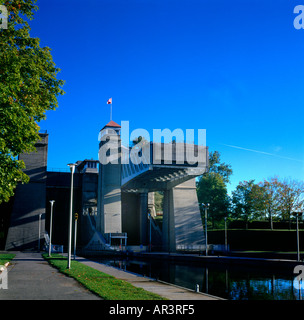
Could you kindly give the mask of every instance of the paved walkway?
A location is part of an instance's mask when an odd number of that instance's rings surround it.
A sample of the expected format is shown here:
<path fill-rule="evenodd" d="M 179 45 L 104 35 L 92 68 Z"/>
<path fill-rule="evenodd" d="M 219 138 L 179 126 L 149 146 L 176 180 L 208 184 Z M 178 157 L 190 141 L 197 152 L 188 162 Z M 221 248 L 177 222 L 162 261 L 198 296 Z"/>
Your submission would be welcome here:
<path fill-rule="evenodd" d="M 15 257 L 11 262 L 11 264 L 8 268 L 8 289 L 0 289 L 0 300 L 101 300 L 101 298 L 86 289 L 75 280 L 64 275 L 48 264 L 42 257 L 40 253 L 24 252 L 17 252 Z"/>

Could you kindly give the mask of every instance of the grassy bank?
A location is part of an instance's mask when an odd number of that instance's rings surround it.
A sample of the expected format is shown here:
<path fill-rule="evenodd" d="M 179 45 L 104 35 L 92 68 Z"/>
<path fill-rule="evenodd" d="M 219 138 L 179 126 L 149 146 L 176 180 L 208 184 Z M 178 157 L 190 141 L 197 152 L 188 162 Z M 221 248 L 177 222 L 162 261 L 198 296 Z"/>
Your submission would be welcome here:
<path fill-rule="evenodd" d="M 0 265 L 4 265 L 5 263 L 10 261 L 11 260 L 15 257 L 15 254 L 0 254 Z"/>
<path fill-rule="evenodd" d="M 165 300 L 164 298 L 155 294 L 136 287 L 125 281 L 117 279 L 113 276 L 109 275 L 76 261 L 71 260 L 71 269 L 67 269 L 67 258 L 57 254 L 52 254 L 52 257 L 48 257 L 48 254 L 43 254 L 43 257 L 53 266 L 66 275 L 74 278 L 88 289 L 106 300 Z"/>

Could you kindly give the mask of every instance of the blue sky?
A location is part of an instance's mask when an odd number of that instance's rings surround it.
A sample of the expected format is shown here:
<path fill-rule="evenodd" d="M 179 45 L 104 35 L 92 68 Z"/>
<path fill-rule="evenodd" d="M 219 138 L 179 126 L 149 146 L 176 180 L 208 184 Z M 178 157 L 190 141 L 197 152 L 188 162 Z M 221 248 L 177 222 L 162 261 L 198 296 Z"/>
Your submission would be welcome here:
<path fill-rule="evenodd" d="M 241 181 L 252 179 L 258 181 L 274 176 L 304 179 L 304 134 L 303 130 L 304 76 L 304 29 L 296 30 L 293 26 L 294 15 L 293 10 L 300 1 L 264 0 L 231 1 L 195 0 L 88 0 L 84 2 L 76 0 L 38 0 L 39 9 L 30 25 L 31 35 L 41 39 L 41 46 L 50 46 L 55 63 L 62 70 L 57 77 L 66 81 L 64 88 L 66 94 L 59 98 L 59 109 L 47 113 L 47 120 L 40 123 L 40 128 L 49 132 L 48 168 L 66 168 L 67 163 L 88 158 L 98 159 L 98 132 L 110 119 L 110 110 L 105 101 L 113 97 L 113 120 L 119 123 L 124 120 L 130 120 L 130 130 L 144 128 L 150 132 L 154 129 L 206 129 L 208 149 L 220 151 L 222 161 L 231 164 L 234 173 L 231 178 L 230 191 Z"/>

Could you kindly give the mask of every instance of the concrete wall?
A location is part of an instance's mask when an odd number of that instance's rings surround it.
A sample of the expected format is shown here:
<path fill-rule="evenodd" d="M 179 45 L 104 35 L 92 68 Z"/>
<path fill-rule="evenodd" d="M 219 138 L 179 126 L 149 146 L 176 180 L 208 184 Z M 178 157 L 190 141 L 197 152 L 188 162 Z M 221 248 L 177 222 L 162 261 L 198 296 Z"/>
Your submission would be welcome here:
<path fill-rule="evenodd" d="M 99 173 L 98 202 L 98 225 L 99 223 L 98 230 L 103 233 L 118 233 L 122 232 L 121 221 L 122 220 L 121 213 L 121 201 L 120 174 L 121 166 L 114 164 L 109 164 L 105 165 L 101 165 Z"/>
<path fill-rule="evenodd" d="M 5 250 L 17 250 L 37 248 L 39 235 L 39 215 L 41 215 L 41 239 L 43 239 L 43 234 L 45 227 L 45 212 L 46 190 L 46 172 L 47 160 L 48 138 L 48 134 L 41 134 L 41 140 L 35 144 L 37 151 L 27 154 L 20 154 L 19 159 L 25 162 L 26 168 L 24 171 L 30 178 L 29 184 L 21 184 L 17 186 L 15 194 L 13 208 L 10 220 L 10 225 L 6 241 Z"/>
<path fill-rule="evenodd" d="M 175 244 L 175 222 L 174 217 L 173 196 L 173 189 L 169 189 L 169 190 L 164 191 L 163 210 L 162 236 L 162 240 L 163 248 L 164 251 L 172 252 L 173 251 L 174 252 L 176 247 Z"/>
<path fill-rule="evenodd" d="M 51 200 L 55 200 L 53 211 L 52 238 L 52 243 L 54 244 L 67 246 L 68 242 L 68 229 L 69 221 L 71 176 L 71 172 L 47 172 L 46 195 L 46 201 L 45 205 L 46 209 L 46 229 L 49 234 L 50 210 L 51 207 L 49 201 Z M 73 183 L 74 187 L 73 192 L 73 204 L 74 212 L 81 212 L 82 197 L 81 199 L 81 176 L 79 173 L 75 173 L 73 179 Z"/>
<path fill-rule="evenodd" d="M 155 217 L 156 216 L 155 201 L 155 193 L 153 192 L 149 192 L 148 195 L 148 212 L 153 216 L 151 217 Z"/>
<path fill-rule="evenodd" d="M 163 219 L 162 235 L 163 239 L 163 249 L 166 251 L 176 251 L 177 246 L 202 245 L 204 244 L 204 238 L 203 227 L 196 192 L 195 179 L 191 179 L 175 187 L 164 192 Z"/>
<path fill-rule="evenodd" d="M 171 189 L 164 191 L 162 231 L 162 250 L 174 252 L 178 246 L 204 245 L 204 235 L 202 221 L 199 208 L 196 191 L 195 179 L 191 179 Z M 122 231 L 128 233 L 128 243 L 134 245 L 148 245 L 149 241 L 149 222 L 147 218 L 148 210 L 148 198 L 146 193 L 122 193 Z M 152 243 L 157 244 L 159 240 L 159 234 L 152 231 Z"/>
<path fill-rule="evenodd" d="M 176 245 L 204 245 L 204 237 L 203 226 L 197 198 L 195 179 L 193 179 L 176 186 L 173 190 L 173 205 L 174 209 L 175 231 L 175 235 Z"/>
<path fill-rule="evenodd" d="M 92 237 L 94 233 L 93 228 L 96 227 L 97 213 L 97 202 L 98 180 L 98 174 L 96 173 L 86 172 L 82 174 L 81 185 L 82 186 L 81 191 L 81 197 L 82 201 L 81 205 L 82 209 L 79 213 L 78 228 L 78 236 L 77 238 L 78 246 L 84 246 L 88 244 Z M 91 223 L 94 224 L 92 229 Z"/>
<path fill-rule="evenodd" d="M 122 233 L 122 226 L 121 219 L 122 221 L 121 208 L 121 172 L 120 135 L 112 134 L 110 129 L 103 130 L 99 133 L 102 138 L 99 144 L 99 162 L 100 160 L 99 168 L 98 189 L 97 226 L 97 230 L 103 234 L 110 233 Z M 107 164 L 106 159 L 109 155 L 111 162 Z M 104 131 L 105 135 L 101 135 Z M 114 163 L 112 163 L 113 159 Z M 116 160 L 117 164 L 115 164 Z"/>
<path fill-rule="evenodd" d="M 140 227 L 139 208 L 138 204 L 139 202 L 139 198 L 138 194 L 134 193 L 125 193 L 123 192 L 121 196 L 122 202 L 122 232 L 127 232 L 128 240 L 128 244 L 133 245 L 138 245 L 140 242 Z"/>

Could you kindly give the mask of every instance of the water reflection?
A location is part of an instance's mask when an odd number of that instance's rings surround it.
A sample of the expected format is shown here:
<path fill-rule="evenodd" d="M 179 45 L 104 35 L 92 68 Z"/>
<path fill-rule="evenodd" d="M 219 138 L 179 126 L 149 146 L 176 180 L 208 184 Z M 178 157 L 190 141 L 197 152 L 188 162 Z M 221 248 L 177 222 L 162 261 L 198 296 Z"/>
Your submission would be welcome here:
<path fill-rule="evenodd" d="M 234 300 L 302 300 L 304 292 L 304 290 L 295 288 L 293 284 L 295 276 L 293 273 L 293 267 L 282 270 L 275 270 L 267 269 L 258 266 L 254 267 L 248 267 L 243 265 L 205 264 L 190 264 L 176 263 L 161 260 L 145 261 L 138 260 L 106 259 L 94 259 L 94 260 L 129 271 L 164 281 L 194 290 L 199 286 L 199 291 L 227 299 Z"/>

